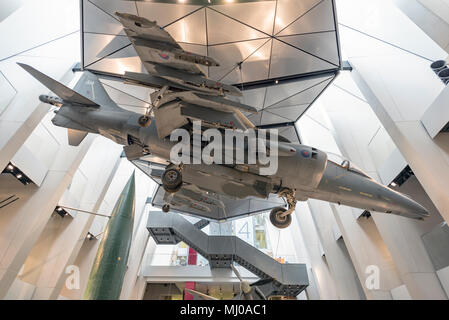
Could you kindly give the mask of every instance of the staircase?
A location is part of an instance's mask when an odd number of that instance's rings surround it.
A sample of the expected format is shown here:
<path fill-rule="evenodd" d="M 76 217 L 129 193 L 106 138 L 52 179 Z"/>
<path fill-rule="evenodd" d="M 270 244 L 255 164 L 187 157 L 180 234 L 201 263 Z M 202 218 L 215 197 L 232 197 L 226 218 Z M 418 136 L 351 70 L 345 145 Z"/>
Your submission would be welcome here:
<path fill-rule="evenodd" d="M 308 285 L 307 269 L 305 264 L 282 264 L 235 236 L 209 236 L 203 232 L 196 226 L 188 221 L 180 215 L 172 212 L 166 213 L 151 211 L 148 218 L 147 229 L 157 244 L 161 244 L 173 245 L 183 241 L 209 261 L 211 268 L 230 268 L 231 263 L 236 262 L 260 278 L 274 280 L 266 285 L 259 287 L 268 296 L 277 295 L 296 296 L 305 289 Z"/>

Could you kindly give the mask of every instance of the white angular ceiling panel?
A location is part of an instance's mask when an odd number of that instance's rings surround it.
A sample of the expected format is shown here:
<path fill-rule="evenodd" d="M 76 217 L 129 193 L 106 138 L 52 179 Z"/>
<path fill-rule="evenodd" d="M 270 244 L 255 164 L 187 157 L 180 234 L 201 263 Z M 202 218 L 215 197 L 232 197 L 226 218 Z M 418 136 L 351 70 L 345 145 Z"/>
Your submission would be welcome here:
<path fill-rule="evenodd" d="M 114 16 L 115 12 L 119 12 L 133 14 L 137 14 L 137 7 L 134 1 L 112 0 L 89 0 L 90 2 L 100 8 L 104 11 L 108 13 L 112 16 Z"/>
<path fill-rule="evenodd" d="M 267 111 L 271 113 L 285 118 L 290 120 L 291 122 L 296 121 L 307 108 L 308 108 L 309 104 L 303 104 L 305 105 L 293 106 L 278 108 L 276 108 L 264 109 L 264 112 Z"/>
<path fill-rule="evenodd" d="M 209 46 L 208 55 L 220 63 L 220 67 L 209 67 L 209 75 L 211 79 L 218 80 L 225 78 L 229 73 L 238 71 L 238 63 L 243 61 L 245 61 L 254 55 L 253 59 L 259 58 L 260 61 L 268 63 L 269 55 L 265 50 L 260 51 L 269 40 L 265 39 L 261 39 L 257 40 L 253 40 L 213 46 Z M 234 81 L 228 83 L 237 83 L 241 82 L 239 74 Z"/>
<path fill-rule="evenodd" d="M 316 98 L 328 85 L 331 82 L 332 78 L 328 78 L 330 79 L 323 81 L 297 93 L 271 105 L 264 107 L 267 109 L 283 107 L 291 106 L 295 106 L 313 103 Z"/>
<path fill-rule="evenodd" d="M 321 76 L 314 78 L 310 79 L 306 79 L 301 81 L 288 82 L 284 84 L 281 83 L 277 85 L 268 87 L 267 90 L 267 95 L 265 101 L 264 106 L 267 107 L 271 106 L 292 96 L 293 96 L 318 84 L 325 80 L 329 79 L 329 76 Z"/>
<path fill-rule="evenodd" d="M 332 0 L 322 0 L 308 12 L 301 16 L 290 25 L 284 29 L 280 32 L 275 35 L 280 36 L 307 33 L 329 31 L 335 30 L 335 22 L 333 14 L 326 14 L 333 11 L 333 5 Z"/>
<path fill-rule="evenodd" d="M 243 97 L 234 97 L 232 100 L 238 101 L 245 104 L 250 105 L 260 110 L 263 108 L 264 103 L 265 95 L 267 88 L 257 88 L 259 89 L 245 90 L 243 92 Z"/>
<path fill-rule="evenodd" d="M 266 42 L 264 38 L 265 43 L 258 47 L 245 59 L 244 59 L 240 69 L 237 67 L 232 69 L 232 71 L 225 76 L 220 79 L 220 81 L 237 84 L 240 83 L 246 83 L 263 79 L 268 77 L 269 67 L 269 63 L 271 47 L 271 40 L 266 40 Z M 242 43 L 247 46 L 251 46 L 251 41 L 246 41 Z"/>
<path fill-rule="evenodd" d="M 276 1 L 264 1 L 261 2 L 237 3 L 231 6 L 229 5 L 215 5 L 210 7 L 228 16 L 267 34 L 272 36 L 273 32 L 273 28 L 275 12 Z"/>
<path fill-rule="evenodd" d="M 184 4 L 172 4 L 152 2 L 142 1 L 127 1 L 133 3 L 137 6 L 137 14 L 148 19 L 152 21 L 156 21 L 160 26 L 164 27 L 195 12 L 197 10 L 201 8 L 201 6 Z"/>
<path fill-rule="evenodd" d="M 207 45 L 206 35 L 203 30 L 206 30 L 206 26 L 205 9 L 200 10 L 196 11 L 179 20 L 174 22 L 166 27 L 165 28 L 170 34 L 177 42 L 203 45 Z"/>
<path fill-rule="evenodd" d="M 83 12 L 84 10 L 83 21 L 83 29 L 85 33 L 98 33 L 114 35 L 125 35 L 123 27 L 119 21 L 113 16 L 108 13 L 98 6 L 89 1 L 84 1 Z"/>
<path fill-rule="evenodd" d="M 279 128 L 278 131 L 280 135 L 286 138 L 292 142 L 295 142 L 300 143 L 298 134 L 297 134 L 295 126 L 287 126 L 285 127 Z"/>
<path fill-rule="evenodd" d="M 302 51 L 284 42 L 277 40 L 273 40 L 273 44 L 269 77 L 274 78 L 298 74 L 310 73 L 322 70 L 326 70 L 335 69 L 334 65 L 321 58 Z"/>
<path fill-rule="evenodd" d="M 277 115 L 268 111 L 264 111 L 266 110 L 262 111 L 261 125 L 269 125 L 274 124 L 285 123 L 294 121 L 294 120 L 284 117 Z"/>
<path fill-rule="evenodd" d="M 117 36 L 100 34 L 86 33 L 84 35 L 84 42 L 85 46 L 84 55 L 84 60 L 85 66 L 91 65 L 93 63 L 103 58 L 112 54 L 117 51 L 121 51 L 121 49 L 130 44 L 129 39 L 125 36 Z"/>
<path fill-rule="evenodd" d="M 267 37 L 268 35 L 263 33 L 252 27 L 244 24 L 234 19 L 232 19 L 216 11 L 207 8 L 207 31 L 208 45 L 213 45 L 225 43 L 235 42 L 258 39 Z"/>
<path fill-rule="evenodd" d="M 305 34 L 289 36 L 278 37 L 283 41 L 294 46 L 323 59 L 337 66 L 339 65 L 339 60 L 338 49 L 334 44 L 336 37 L 335 30 L 330 32 L 326 32 L 315 34 Z"/>
<path fill-rule="evenodd" d="M 304 15 L 324 0 L 278 0 L 277 3 L 275 24 L 274 33 L 275 35 L 290 25 L 295 21 Z"/>

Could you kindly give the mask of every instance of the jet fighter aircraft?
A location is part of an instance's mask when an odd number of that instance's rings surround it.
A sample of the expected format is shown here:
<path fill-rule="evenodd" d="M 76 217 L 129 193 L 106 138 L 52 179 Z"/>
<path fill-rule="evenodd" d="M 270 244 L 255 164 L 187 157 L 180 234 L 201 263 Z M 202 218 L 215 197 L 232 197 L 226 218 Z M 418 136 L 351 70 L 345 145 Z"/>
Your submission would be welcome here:
<path fill-rule="evenodd" d="M 270 221 L 278 228 L 288 228 L 297 202 L 312 198 L 363 209 L 419 219 L 429 216 L 426 209 L 408 197 L 378 183 L 347 160 L 333 160 L 324 152 L 312 147 L 292 142 L 281 135 L 277 135 L 278 166 L 276 172 L 269 174 L 261 174 L 262 163 L 243 165 L 236 162 L 223 164 L 174 164 L 169 154 L 178 141 L 170 141 L 169 137 L 173 130 L 183 128 L 194 137 L 195 121 L 201 121 L 201 133 L 207 128 L 213 128 L 221 132 L 231 129 L 240 132 L 251 130 L 259 131 L 244 114 L 256 112 L 256 108 L 225 98 L 230 94 L 239 94 L 238 90 L 232 86 L 210 82 L 198 68 L 198 64 L 212 67 L 218 64 L 214 59 L 186 52 L 169 35 L 154 22 L 132 15 L 116 13 L 149 74 L 156 78 L 166 80 L 165 84 L 152 94 L 152 105 L 144 116 L 121 108 L 111 99 L 96 76 L 86 70 L 73 90 L 52 79 L 28 65 L 18 64 L 58 96 L 56 97 L 41 95 L 40 100 L 58 107 L 52 124 L 68 129 L 69 145 L 78 146 L 88 133 L 97 133 L 125 146 L 124 151 L 129 160 L 157 164 L 158 168 L 149 170 L 148 175 L 161 182 L 165 193 L 163 211 L 169 211 L 170 205 L 192 208 L 199 216 L 220 220 L 226 217 L 227 208 L 235 209 L 242 199 L 263 199 L 257 201 L 269 201 L 276 195 L 284 199 L 288 207 L 278 206 L 270 212 Z M 265 139 L 267 153 L 271 153 L 272 139 Z"/>

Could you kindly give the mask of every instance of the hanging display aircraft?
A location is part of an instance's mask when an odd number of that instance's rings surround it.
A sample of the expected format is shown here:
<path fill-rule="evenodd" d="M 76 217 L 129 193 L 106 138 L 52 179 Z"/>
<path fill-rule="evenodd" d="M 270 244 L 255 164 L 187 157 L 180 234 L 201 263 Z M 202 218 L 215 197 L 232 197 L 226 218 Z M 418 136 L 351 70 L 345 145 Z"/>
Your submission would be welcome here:
<path fill-rule="evenodd" d="M 164 85 L 156 84 L 152 85 L 150 79 L 145 85 L 159 88 L 151 97 L 152 104 L 144 115 L 122 109 L 110 98 L 96 76 L 86 71 L 73 90 L 52 79 L 27 65 L 19 64 L 59 97 L 40 96 L 40 100 L 58 107 L 52 124 L 68 128 L 69 145 L 79 145 L 88 133 L 97 133 L 123 145 L 128 159 L 158 164 L 160 169 L 152 169 L 147 173 L 154 178 L 160 180 L 165 192 L 163 211 L 170 211 L 170 206 L 191 208 L 201 216 L 221 220 L 233 202 L 248 198 L 266 200 L 274 194 L 285 199 L 288 208 L 276 207 L 271 211 L 270 220 L 277 228 L 286 228 L 291 222 L 291 213 L 295 211 L 296 202 L 312 198 L 350 206 L 367 210 L 395 214 L 416 219 L 428 216 L 426 209 L 408 197 L 380 184 L 345 159 L 334 160 L 326 153 L 315 148 L 292 142 L 278 134 L 270 133 L 269 139 L 244 115 L 258 112 L 255 108 L 226 98 L 227 95 L 239 95 L 240 91 L 234 87 L 207 79 L 197 65 L 212 67 L 219 64 L 213 59 L 184 51 L 169 34 L 154 22 L 133 15 L 117 13 L 130 40 L 149 74 L 135 74 L 133 78 L 161 79 L 165 81 Z M 182 161 L 172 161 L 180 152 L 178 140 L 169 138 L 176 129 L 188 134 L 185 141 L 181 146 L 193 150 L 193 154 L 181 157 Z M 226 145 L 220 152 L 210 153 L 212 141 Z M 229 141 L 237 140 L 230 149 L 226 144 L 228 131 L 234 134 Z M 275 170 L 270 172 L 271 163 L 262 161 L 263 156 L 276 162 Z M 256 146 L 256 162 L 250 162 L 252 145 Z M 243 161 L 238 157 L 239 151 L 246 151 Z M 208 163 L 205 153 L 211 155 L 214 161 Z M 219 157 L 223 162 L 215 161 Z"/>

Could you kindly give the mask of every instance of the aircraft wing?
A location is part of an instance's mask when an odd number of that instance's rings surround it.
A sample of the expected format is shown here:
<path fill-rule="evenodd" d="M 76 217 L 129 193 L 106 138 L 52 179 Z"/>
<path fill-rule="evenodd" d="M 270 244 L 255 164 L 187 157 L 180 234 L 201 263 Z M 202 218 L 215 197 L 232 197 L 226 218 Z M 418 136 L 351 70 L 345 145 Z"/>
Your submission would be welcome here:
<path fill-rule="evenodd" d="M 169 135 L 172 131 L 188 123 L 189 121 L 200 120 L 206 125 L 211 127 L 246 130 L 255 126 L 252 123 L 243 113 L 253 113 L 257 111 L 254 107 L 237 102 L 218 96 L 213 96 L 197 93 L 190 91 L 173 92 L 166 95 L 161 99 L 158 107 L 153 110 L 159 138 L 164 138 Z"/>
<path fill-rule="evenodd" d="M 204 76 L 204 73 L 198 68 L 197 64 L 201 64 L 207 66 L 218 66 L 218 63 L 212 58 L 185 51 L 181 47 L 166 30 L 157 25 L 156 21 L 150 21 L 142 17 L 130 14 L 116 12 L 116 15 L 124 27 L 124 30 L 149 74 L 158 74 L 156 66 L 160 65 L 177 70 L 181 70 L 190 73 Z"/>
<path fill-rule="evenodd" d="M 179 191 L 174 194 L 167 193 L 161 186 L 161 177 L 165 167 L 164 165 L 144 160 L 133 160 L 132 162 L 159 185 L 155 190 L 152 200 L 152 205 L 160 208 L 165 204 L 170 204 L 171 210 L 211 220 L 222 221 L 230 220 L 271 210 L 272 208 L 280 206 L 286 206 L 285 201 L 275 195 L 271 195 L 266 199 L 250 196 L 243 199 L 236 199 L 225 195 L 203 190 L 192 184 L 184 185 Z"/>

